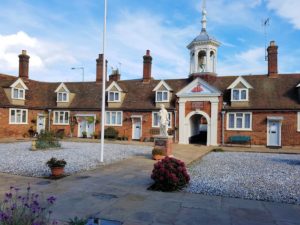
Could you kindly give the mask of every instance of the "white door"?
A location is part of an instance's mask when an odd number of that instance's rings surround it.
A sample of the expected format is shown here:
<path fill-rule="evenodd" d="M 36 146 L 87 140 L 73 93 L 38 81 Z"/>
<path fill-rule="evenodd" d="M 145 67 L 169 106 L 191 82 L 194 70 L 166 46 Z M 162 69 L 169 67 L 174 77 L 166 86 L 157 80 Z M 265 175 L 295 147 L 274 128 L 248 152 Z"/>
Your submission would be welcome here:
<path fill-rule="evenodd" d="M 45 116 L 38 116 L 37 119 L 37 132 L 40 134 L 42 130 L 46 131 L 45 130 L 46 121 Z"/>
<path fill-rule="evenodd" d="M 280 121 L 268 121 L 268 146 L 273 147 L 271 146 L 277 147 L 281 146 L 281 128 Z"/>
<path fill-rule="evenodd" d="M 87 137 L 92 137 L 92 136 L 94 132 L 94 123 L 87 123 L 87 130 L 86 128 L 87 133 Z"/>
<path fill-rule="evenodd" d="M 85 131 L 86 133 L 86 127 L 87 121 L 83 119 L 79 122 L 78 127 L 78 137 L 83 137 L 82 131 L 83 133 Z"/>
<path fill-rule="evenodd" d="M 132 139 L 133 139 L 137 140 L 141 138 L 142 130 L 141 123 L 141 119 L 139 118 L 134 118 L 133 121 L 133 135 Z"/>

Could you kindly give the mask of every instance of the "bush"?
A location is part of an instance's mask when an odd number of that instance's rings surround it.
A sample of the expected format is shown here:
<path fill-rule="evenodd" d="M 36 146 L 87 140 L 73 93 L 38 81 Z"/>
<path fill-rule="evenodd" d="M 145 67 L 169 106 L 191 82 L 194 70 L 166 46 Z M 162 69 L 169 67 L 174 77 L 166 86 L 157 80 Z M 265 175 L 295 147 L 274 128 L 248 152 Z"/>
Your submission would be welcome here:
<path fill-rule="evenodd" d="M 225 151 L 221 148 L 215 148 L 211 151 L 216 152 L 223 152 Z"/>
<path fill-rule="evenodd" d="M 0 203 L 0 225 L 53 225 L 58 223 L 50 218 L 52 213 L 50 209 L 55 202 L 56 198 L 52 196 L 48 197 L 46 201 L 42 201 L 39 194 L 32 193 L 28 185 L 26 194 L 20 194 L 20 190 L 17 188 L 11 187 L 9 191 L 5 195 L 3 202 Z"/>
<path fill-rule="evenodd" d="M 164 155 L 164 151 L 162 149 L 158 148 L 153 148 L 152 152 L 152 156 L 157 155 Z"/>
<path fill-rule="evenodd" d="M 58 167 L 65 167 L 66 163 L 67 164 L 65 160 L 63 159 L 59 160 L 53 157 L 51 159 L 46 162 L 46 164 L 49 168 Z"/>
<path fill-rule="evenodd" d="M 117 139 L 118 135 L 118 131 L 112 127 L 109 127 L 105 129 L 104 133 L 104 137 L 108 139 Z"/>
<path fill-rule="evenodd" d="M 150 189 L 154 190 L 167 191 L 165 192 L 172 191 L 176 191 L 181 189 L 186 186 L 189 182 L 190 178 L 187 172 L 185 165 L 182 161 L 172 158 L 167 157 L 162 160 L 156 163 L 152 172 L 151 179 L 153 179 L 155 183 L 150 187 Z"/>
<path fill-rule="evenodd" d="M 56 148 L 62 147 L 61 146 L 59 142 L 55 136 L 53 132 L 43 131 L 38 135 L 38 137 L 36 143 L 36 148 L 39 149 Z"/>

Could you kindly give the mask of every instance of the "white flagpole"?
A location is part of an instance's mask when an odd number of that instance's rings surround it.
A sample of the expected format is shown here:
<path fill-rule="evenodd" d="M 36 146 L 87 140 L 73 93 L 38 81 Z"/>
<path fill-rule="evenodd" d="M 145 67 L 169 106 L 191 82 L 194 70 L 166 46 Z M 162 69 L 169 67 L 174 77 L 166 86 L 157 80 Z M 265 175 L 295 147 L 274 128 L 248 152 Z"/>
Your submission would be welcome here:
<path fill-rule="evenodd" d="M 102 162 L 104 161 L 103 156 L 104 158 L 104 132 L 105 126 L 104 128 L 105 120 L 105 109 L 106 85 L 106 57 L 105 50 L 106 32 L 106 28 L 107 10 L 107 0 L 104 0 L 104 17 L 103 36 L 103 69 L 102 88 L 102 106 L 101 113 L 102 111 L 101 120 L 101 149 L 100 162 Z"/>

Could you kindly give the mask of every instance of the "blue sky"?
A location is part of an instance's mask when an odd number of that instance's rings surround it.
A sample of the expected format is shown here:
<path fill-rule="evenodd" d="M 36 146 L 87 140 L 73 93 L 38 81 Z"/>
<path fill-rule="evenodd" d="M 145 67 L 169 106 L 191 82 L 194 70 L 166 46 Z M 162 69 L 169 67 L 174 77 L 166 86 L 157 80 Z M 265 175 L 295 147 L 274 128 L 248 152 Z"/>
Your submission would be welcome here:
<path fill-rule="evenodd" d="M 31 57 L 30 66 L 30 78 L 45 81 L 81 81 L 81 72 L 69 68 L 80 66 L 84 66 L 86 80 L 95 80 L 95 60 L 102 51 L 103 9 L 103 0 L 49 0 L 45 1 L 37 0 L 0 0 L 1 5 L 0 24 L 0 73 L 18 75 L 18 55 L 22 49 L 26 49 Z M 189 72 L 189 53 L 186 47 L 201 30 L 201 0 L 127 0 L 108 0 L 107 47 L 107 55 L 109 63 L 109 73 L 112 67 L 119 67 L 123 79 L 131 79 L 142 78 L 142 57 L 145 53 L 146 49 L 150 49 L 153 57 L 153 75 L 156 79 L 183 78 L 187 77 Z M 264 59 L 264 34 L 261 24 L 263 19 L 270 18 L 270 25 L 268 29 L 268 42 L 274 39 L 279 46 L 279 72 L 284 73 L 300 72 L 300 50 L 299 46 L 300 34 L 300 0 L 207 0 L 208 22 L 208 33 L 218 39 L 223 44 L 219 49 L 217 72 L 221 75 L 263 74 L 267 72 L 267 65 Z"/>

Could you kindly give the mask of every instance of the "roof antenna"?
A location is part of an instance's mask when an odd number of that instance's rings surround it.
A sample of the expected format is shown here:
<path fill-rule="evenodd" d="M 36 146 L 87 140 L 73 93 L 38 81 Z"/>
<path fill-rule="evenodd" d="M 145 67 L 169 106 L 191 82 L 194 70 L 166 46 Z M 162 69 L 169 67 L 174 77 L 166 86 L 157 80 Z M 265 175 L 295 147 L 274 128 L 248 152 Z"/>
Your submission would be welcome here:
<path fill-rule="evenodd" d="M 264 30 L 265 48 L 265 61 L 268 61 L 267 46 L 267 27 L 270 26 L 270 18 L 266 18 L 268 19 L 264 19 L 262 22 L 262 25 Z"/>

